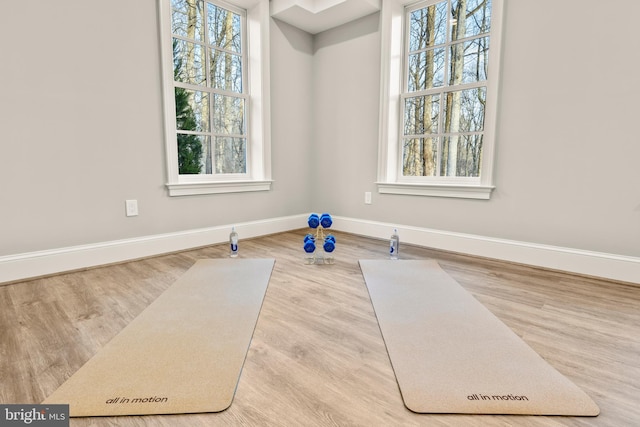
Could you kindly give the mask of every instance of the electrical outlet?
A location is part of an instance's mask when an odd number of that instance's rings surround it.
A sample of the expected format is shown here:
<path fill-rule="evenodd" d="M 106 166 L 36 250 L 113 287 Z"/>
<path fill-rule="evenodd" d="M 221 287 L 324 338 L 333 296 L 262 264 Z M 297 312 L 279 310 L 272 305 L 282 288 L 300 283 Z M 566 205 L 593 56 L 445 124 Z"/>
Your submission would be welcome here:
<path fill-rule="evenodd" d="M 365 204 L 371 204 L 372 202 L 372 193 L 370 192 L 365 192 L 365 196 L 364 200 Z"/>
<path fill-rule="evenodd" d="M 138 207 L 137 200 L 127 200 L 125 201 L 126 211 L 126 215 L 127 217 L 136 216 L 138 215 Z"/>

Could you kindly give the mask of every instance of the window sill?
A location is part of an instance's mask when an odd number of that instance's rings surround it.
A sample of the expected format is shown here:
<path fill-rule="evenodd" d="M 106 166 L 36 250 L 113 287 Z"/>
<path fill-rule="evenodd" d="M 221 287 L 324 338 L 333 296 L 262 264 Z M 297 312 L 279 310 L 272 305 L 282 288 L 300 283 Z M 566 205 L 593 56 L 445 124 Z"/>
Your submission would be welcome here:
<path fill-rule="evenodd" d="M 388 194 L 397 194 L 423 196 L 476 199 L 489 200 L 491 196 L 494 186 L 480 185 L 456 184 L 442 184 L 388 183 L 378 182 L 377 184 L 379 193 Z"/>
<path fill-rule="evenodd" d="M 266 191 L 270 191 L 272 181 L 222 181 L 218 182 L 200 182 L 178 183 L 166 183 L 169 192 L 169 196 L 177 196 L 198 195 L 211 194 L 232 193 L 245 192 Z"/>

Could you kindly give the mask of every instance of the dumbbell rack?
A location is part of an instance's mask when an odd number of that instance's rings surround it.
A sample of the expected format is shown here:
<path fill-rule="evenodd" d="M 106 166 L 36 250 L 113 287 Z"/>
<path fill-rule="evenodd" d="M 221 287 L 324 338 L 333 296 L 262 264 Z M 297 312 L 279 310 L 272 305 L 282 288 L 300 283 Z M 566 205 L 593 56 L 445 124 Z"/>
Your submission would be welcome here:
<path fill-rule="evenodd" d="M 311 229 L 315 228 L 315 234 L 310 233 L 305 236 L 305 246 L 310 237 L 314 243 L 312 253 L 305 247 L 308 256 L 305 259 L 305 263 L 310 265 L 313 264 L 334 264 L 334 257 L 329 253 L 334 251 L 335 244 L 335 238 L 331 235 L 325 236 L 324 229 L 331 227 L 332 220 L 329 214 L 323 214 L 324 222 L 329 225 L 326 227 L 320 224 L 315 225 L 311 220 L 312 217 L 310 215 L 309 225 Z M 334 244 L 329 246 L 331 251 L 327 251 L 325 245 L 329 239 Z M 319 242 L 323 242 L 322 246 L 322 250 L 316 248 L 315 243 Z M 328 222 L 325 221 L 328 217 Z"/>
<path fill-rule="evenodd" d="M 334 257 L 323 250 L 322 251 L 318 249 L 313 252 L 310 256 L 305 257 L 306 264 L 334 264 Z M 318 226 L 314 237 L 316 242 L 322 241 L 323 242 L 325 241 L 324 230 L 323 226 Z"/>

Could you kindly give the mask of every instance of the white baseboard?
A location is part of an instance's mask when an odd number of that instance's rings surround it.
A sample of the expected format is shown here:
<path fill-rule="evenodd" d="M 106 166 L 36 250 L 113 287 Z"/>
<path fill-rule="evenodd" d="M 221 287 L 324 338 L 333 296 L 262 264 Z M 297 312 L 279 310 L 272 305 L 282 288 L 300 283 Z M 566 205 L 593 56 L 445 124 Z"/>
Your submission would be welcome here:
<path fill-rule="evenodd" d="M 398 229 L 401 242 L 427 247 L 506 261 L 620 281 L 640 284 L 640 258 L 603 253 L 489 237 L 378 222 L 342 217 L 333 217 L 335 230 L 388 240 L 394 228 Z"/>
<path fill-rule="evenodd" d="M 332 229 L 375 238 L 388 239 L 394 227 L 398 229 L 402 242 L 460 253 L 479 256 L 632 283 L 640 283 L 640 258 L 602 253 L 481 236 L 335 216 Z M 16 281 L 58 273 L 120 262 L 226 242 L 232 225 L 223 225 L 214 227 L 85 245 L 6 256 L 0 256 L 0 283 Z M 248 238 L 304 228 L 309 214 L 291 216 L 234 224 L 241 238 Z"/>
<path fill-rule="evenodd" d="M 58 273 L 131 260 L 221 243 L 228 241 L 232 224 L 213 227 L 112 241 L 5 256 L 0 256 L 0 283 L 16 281 Z M 302 228 L 306 225 L 307 214 L 233 224 L 241 238 L 249 238 Z"/>

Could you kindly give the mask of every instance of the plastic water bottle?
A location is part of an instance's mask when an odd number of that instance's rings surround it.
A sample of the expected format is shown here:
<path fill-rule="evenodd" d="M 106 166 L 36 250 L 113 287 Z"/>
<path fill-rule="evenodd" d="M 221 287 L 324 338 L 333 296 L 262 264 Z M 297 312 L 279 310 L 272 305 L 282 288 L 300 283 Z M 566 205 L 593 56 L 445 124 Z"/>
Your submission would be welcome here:
<path fill-rule="evenodd" d="M 236 231 L 235 232 L 235 227 L 232 227 L 232 230 L 229 237 L 230 247 L 230 256 L 233 257 L 237 257 L 238 255 L 238 235 Z"/>
<path fill-rule="evenodd" d="M 396 228 L 394 231 L 391 237 L 390 238 L 390 247 L 389 251 L 390 255 L 390 258 L 395 260 L 399 259 L 399 236 Z"/>

